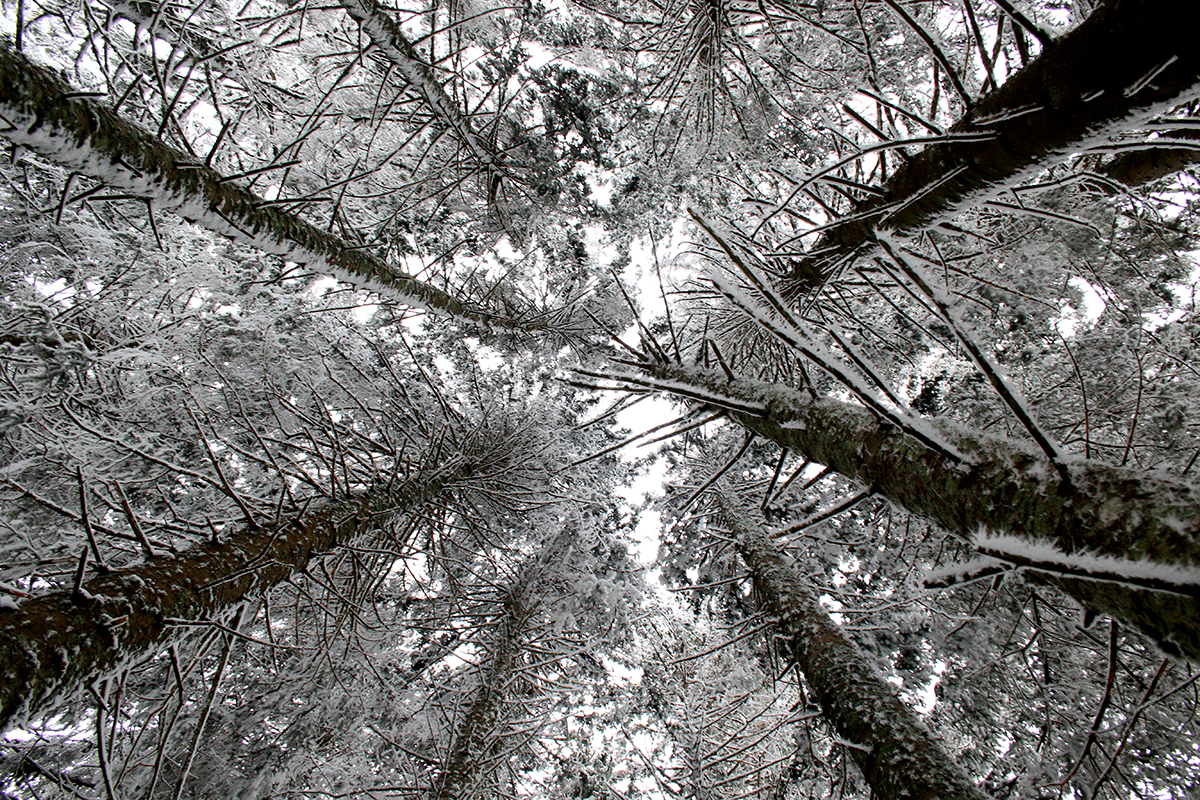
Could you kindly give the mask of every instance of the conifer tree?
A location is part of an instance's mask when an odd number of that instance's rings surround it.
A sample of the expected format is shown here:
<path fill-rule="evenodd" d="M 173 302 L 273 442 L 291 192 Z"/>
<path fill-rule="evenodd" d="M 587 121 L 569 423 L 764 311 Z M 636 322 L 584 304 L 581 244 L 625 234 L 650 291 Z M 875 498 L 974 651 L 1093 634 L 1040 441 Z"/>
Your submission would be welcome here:
<path fill-rule="evenodd" d="M 332 549 L 358 541 L 390 525 L 393 517 L 415 512 L 449 488 L 469 483 L 471 476 L 503 468 L 505 461 L 515 455 L 513 440 L 475 432 L 464 451 L 430 455 L 430 460 L 408 476 L 381 476 L 378 485 L 269 524 L 256 525 L 177 556 L 154 556 L 144 563 L 86 581 L 79 580 L 75 589 L 31 601 L 0 619 L 0 662 L 3 666 L 2 720 L 5 727 L 45 713 L 76 697 L 92 680 L 130 660 L 149 655 L 169 642 L 171 635 L 189 623 L 224 618 L 241 604 L 270 590 L 274 585 L 307 568 L 311 560 Z"/>
<path fill-rule="evenodd" d="M 897 170 L 878 194 L 857 205 L 828 228 L 813 247 L 813 255 L 795 260 L 782 288 L 797 298 L 816 288 L 830 273 L 844 268 L 872 244 L 875 228 L 910 234 L 999 195 L 1103 138 L 1133 129 L 1194 100 L 1200 92 L 1200 66 L 1176 22 L 1186 27 L 1199 23 L 1194 5 L 1122 0 L 1103 3 L 1077 27 L 1059 39 L 1047 41 L 1040 55 L 977 103 L 945 133 L 948 140 L 931 144 Z M 1133 164 L 1112 167 L 1117 177 L 1133 170 Z M 1184 166 L 1186 160 L 1163 160 L 1163 166 Z"/>
<path fill-rule="evenodd" d="M 980 800 L 985 797 L 941 748 L 928 730 L 898 698 L 853 642 L 839 628 L 797 574 L 789 559 L 768 537 L 759 518 L 737 496 L 731 484 L 718 483 L 714 491 L 724 525 L 736 539 L 738 552 L 750 570 L 757 595 L 769 615 L 778 620 L 778 634 L 787 657 L 794 660 L 817 696 L 827 719 L 844 741 L 875 794 L 882 798 L 968 798 Z"/>
<path fill-rule="evenodd" d="M 13 5 L 14 40 L 0 47 L 0 136 L 13 146 L 0 177 L 0 723 L 26 725 L 0 751 L 0 791 L 6 798 L 437 797 L 773 798 L 858 791 L 883 797 L 1181 795 L 1194 773 L 1200 505 L 1195 470 L 1195 104 L 1200 92 L 1193 5 L 1179 0 L 786 2 L 609 0 L 515 6 L 346 0 L 332 4 L 41 0 Z M 680 443 L 653 465 L 670 464 L 716 429 L 746 435 L 735 457 L 706 474 L 688 503 L 718 501 L 669 530 L 659 573 L 690 601 L 640 603 L 623 536 L 652 551 L 656 513 L 613 452 L 652 435 Z M 635 423 L 642 398 L 663 392 L 689 406 L 674 422 Z M 721 481 L 734 468 L 766 493 L 748 512 Z M 582 358 L 585 387 L 618 392 L 614 407 L 561 385 Z M 915 695 L 945 742 L 943 753 L 911 712 Z M 761 639 L 778 615 L 782 637 Z"/>
<path fill-rule="evenodd" d="M 1200 498 L 1193 484 L 1082 460 L 1069 461 L 1070 479 L 1064 479 L 1049 461 L 1012 442 L 957 428 L 927 429 L 920 438 L 856 405 L 826 399 L 814 400 L 784 387 L 739 379 L 728 373 L 646 359 L 641 375 L 629 372 L 583 373 L 594 379 L 609 379 L 632 391 L 662 390 L 702 404 L 757 434 L 870 487 L 872 491 L 984 548 L 989 534 L 1016 538 L 1015 553 L 993 552 L 1041 572 L 1093 610 L 1111 614 L 1136 626 L 1170 653 L 1200 660 L 1195 644 L 1199 610 L 1189 588 L 1196 566 L 1197 528 L 1200 523 Z M 1057 556 L 1022 558 L 1022 550 L 1045 544 L 1057 549 Z M 1075 554 L 1106 556 L 1109 560 L 1071 559 Z"/>
<path fill-rule="evenodd" d="M 0 79 L 6 89 L 0 100 L 0 112 L 10 127 L 4 135 L 15 145 L 27 147 L 63 165 L 146 202 L 150 211 L 170 211 L 232 240 L 299 263 L 361 287 L 378 291 L 415 307 L 434 309 L 485 327 L 544 329 L 548 320 L 526 309 L 495 309 L 466 300 L 410 276 L 363 248 L 352 246 L 245 189 L 190 155 L 177 151 L 95 101 L 81 97 L 53 73 L 32 63 L 8 44 L 0 52 Z"/>

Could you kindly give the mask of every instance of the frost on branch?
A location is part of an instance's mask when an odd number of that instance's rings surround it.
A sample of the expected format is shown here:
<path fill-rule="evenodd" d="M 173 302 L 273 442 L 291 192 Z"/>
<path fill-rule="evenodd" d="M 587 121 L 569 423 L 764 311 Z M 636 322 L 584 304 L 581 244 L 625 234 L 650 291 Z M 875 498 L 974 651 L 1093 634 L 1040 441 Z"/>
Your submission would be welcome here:
<path fill-rule="evenodd" d="M 7 127 L 0 135 L 62 165 L 147 201 L 152 211 L 167 210 L 241 244 L 249 245 L 364 289 L 378 292 L 414 306 L 439 311 L 477 324 L 508 329 L 537 329 L 545 326 L 544 320 L 514 317 L 474 305 L 401 272 L 366 250 L 350 247 L 336 237 L 283 210 L 227 180 L 192 157 L 176 151 L 95 101 L 72 96 L 72 90 L 50 71 L 36 65 L 7 44 L 0 47 L 0 118 Z"/>

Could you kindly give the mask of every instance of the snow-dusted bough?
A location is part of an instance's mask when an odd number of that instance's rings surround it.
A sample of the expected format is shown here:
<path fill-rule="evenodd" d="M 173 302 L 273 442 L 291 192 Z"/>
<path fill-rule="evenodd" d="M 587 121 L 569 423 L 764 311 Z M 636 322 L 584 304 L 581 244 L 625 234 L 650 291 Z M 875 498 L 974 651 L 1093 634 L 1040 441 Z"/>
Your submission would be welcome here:
<path fill-rule="evenodd" d="M 660 362 L 646 362 L 641 373 L 609 371 L 605 377 L 619 387 L 639 391 L 663 391 L 722 409 L 731 420 L 763 437 L 871 487 L 880 496 L 973 543 L 981 528 L 1071 556 L 1087 554 L 1090 559 L 1060 559 L 1056 568 L 1041 567 L 1037 573 L 1087 606 L 1134 625 L 1153 639 L 1165 652 L 1200 663 L 1200 582 L 1190 583 L 1178 576 L 1200 576 L 1200 487 L 1162 475 L 1084 459 L 1067 459 L 1068 483 L 1041 452 L 1020 442 L 977 432 L 943 421 L 936 424 L 941 437 L 967 458 L 964 464 L 917 440 L 860 406 L 828 399 L 815 401 L 788 387 L 738 379 L 710 370 Z M 1104 573 L 1092 575 L 1084 567 L 1103 556 Z M 1169 592 L 1160 580 L 1145 581 L 1147 573 L 1169 577 Z"/>

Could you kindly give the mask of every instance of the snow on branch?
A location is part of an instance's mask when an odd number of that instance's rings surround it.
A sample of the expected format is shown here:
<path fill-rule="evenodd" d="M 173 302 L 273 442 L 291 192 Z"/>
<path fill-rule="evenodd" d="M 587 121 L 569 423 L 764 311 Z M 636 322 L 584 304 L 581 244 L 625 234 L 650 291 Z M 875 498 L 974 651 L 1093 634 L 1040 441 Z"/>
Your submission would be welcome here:
<path fill-rule="evenodd" d="M 877 241 L 890 260 L 909 281 L 930 301 L 936 313 L 949 328 L 977 368 L 985 375 L 996 392 L 1030 434 L 1068 486 L 1073 482 L 1060 447 L 1037 423 L 1024 397 L 1006 378 L 999 368 L 988 358 L 957 311 L 955 302 L 928 277 L 915 256 L 902 248 L 897 240 L 883 231 L 876 231 Z"/>
<path fill-rule="evenodd" d="M 948 132 L 901 165 L 877 195 L 856 204 L 852 211 L 825 228 L 809 252 L 795 261 L 783 281 L 789 298 L 816 291 L 842 265 L 875 248 L 874 228 L 882 226 L 899 233 L 915 233 L 996 199 L 1079 152 L 1105 145 L 1200 97 L 1200 51 L 1193 42 L 1200 9 L 1195 3 L 1173 3 L 1165 7 L 1157 0 L 1126 0 L 1103 3 L 1076 28 L 1053 42 L 1042 32 L 1043 53 L 978 102 Z M 763 216 L 755 237 L 814 180 L 815 176 L 803 181 L 784 201 Z M 905 143 L 898 141 L 875 145 L 880 150 Z M 836 170 L 845 163 L 844 159 L 821 172 Z"/>
<path fill-rule="evenodd" d="M 1007 562 L 1022 568 L 1073 575 L 1094 580 L 1115 581 L 1139 587 L 1191 596 L 1200 596 L 1200 568 L 1178 564 L 1165 564 L 1144 559 L 1135 561 L 1112 556 L 1087 552 L 1065 553 L 1050 541 L 1038 541 L 1006 534 L 996 533 L 982 527 L 974 536 L 973 543 L 978 550 L 997 562 Z"/>
<path fill-rule="evenodd" d="M 755 253 L 732 245 L 733 236 L 719 229 L 696 211 L 689 209 L 690 215 L 706 234 L 721 248 L 752 288 L 755 296 L 729 280 L 714 268 L 708 271 L 707 278 L 722 295 L 751 320 L 769 334 L 814 363 L 845 387 L 856 399 L 878 416 L 918 439 L 923 444 L 962 461 L 967 460 L 931 426 L 909 410 L 876 368 L 843 337 L 834 330 L 827 331 L 851 360 L 850 365 L 819 342 L 818 335 L 806 322 L 791 312 L 786 302 L 775 290 L 763 270 L 755 264 Z M 879 399 L 867 380 L 885 394 L 886 401 Z"/>
<path fill-rule="evenodd" d="M 540 331 L 550 325 L 544 317 L 494 312 L 405 274 L 368 251 L 354 247 L 235 184 L 192 157 L 174 149 L 116 114 L 109 107 L 78 95 L 50 70 L 34 64 L 6 43 L 0 49 L 0 136 L 58 163 L 147 202 L 151 210 L 166 210 L 241 244 L 250 245 L 364 289 L 374 291 L 413 306 L 438 311 L 487 327 Z"/>
<path fill-rule="evenodd" d="M 729 418 L 749 431 L 874 489 L 879 496 L 970 542 L 982 526 L 1034 544 L 1048 542 L 1093 568 L 1085 575 L 1061 567 L 1062 556 L 1027 564 L 1092 609 L 1126 621 L 1148 635 L 1165 650 L 1200 663 L 1194 611 L 1200 572 L 1200 487 L 1159 474 L 1082 459 L 1071 461 L 1071 486 L 1033 446 L 939 420 L 940 433 L 971 458 L 966 466 L 906 435 L 859 406 L 828 399 L 814 400 L 791 388 L 727 376 L 713 370 L 659 362 L 642 364 L 645 376 L 639 380 L 626 374 L 605 376 L 627 387 L 659 389 L 726 409 Z M 1154 563 L 1168 568 L 1132 581 L 1128 573 L 1147 568 L 1129 566 L 1127 561 Z M 988 550 L 984 554 L 1017 564 L 1015 554 Z M 1115 560 L 1113 564 L 1087 562 L 1095 553 Z M 749 414 L 735 406 L 754 408 Z"/>
<path fill-rule="evenodd" d="M 402 76 L 421 97 L 429 109 L 469 150 L 487 172 L 492 173 L 498 165 L 495 151 L 476 131 L 469 117 L 460 110 L 443 89 L 432 67 L 423 61 L 398 24 L 373 0 L 340 0 L 340 4 L 353 19 L 357 21 L 371 40 L 397 68 Z"/>
<path fill-rule="evenodd" d="M 985 578 L 991 578 L 1010 569 L 1009 565 L 999 559 L 988 557 L 980 557 L 961 563 L 953 564 L 926 572 L 922 579 L 923 585 L 927 588 L 945 588 L 957 585 L 961 585 Z"/>

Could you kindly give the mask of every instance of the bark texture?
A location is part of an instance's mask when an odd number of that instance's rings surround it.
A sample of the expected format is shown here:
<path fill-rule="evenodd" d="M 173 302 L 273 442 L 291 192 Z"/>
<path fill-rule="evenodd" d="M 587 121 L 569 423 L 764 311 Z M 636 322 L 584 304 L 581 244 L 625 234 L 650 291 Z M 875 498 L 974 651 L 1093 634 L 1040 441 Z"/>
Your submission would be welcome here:
<path fill-rule="evenodd" d="M 523 587 L 518 587 L 505 598 L 503 613 L 498 620 L 490 657 L 481 687 L 460 725 L 443 768 L 436 781 L 431 800 L 454 800 L 465 796 L 479 775 L 481 763 L 487 756 L 497 738 L 498 729 L 502 722 L 507 689 L 531 612 L 528 600 L 523 597 Z"/>
<path fill-rule="evenodd" d="M 995 137 L 982 141 L 946 142 L 929 146 L 901 167 L 884 186 L 884 194 L 859 204 L 844 220 L 824 233 L 807 256 L 794 261 L 782 283 L 787 296 L 798 297 L 817 289 L 836 267 L 872 244 L 875 227 L 909 233 L 965 210 L 1063 160 L 1081 147 L 1169 110 L 1200 95 L 1200 49 L 1195 46 L 1195 31 L 1200 28 L 1200 4 L 1187 0 L 1113 0 L 1102 5 L 1073 31 L 1048 45 L 1038 57 L 972 108 L 948 133 L 955 134 L 992 133 Z"/>
<path fill-rule="evenodd" d="M 1164 568 L 1150 584 L 1156 591 L 1139 588 L 1137 581 L 1107 582 L 1067 581 L 1071 584 L 1092 585 L 1088 592 L 1068 587 L 1068 591 L 1090 607 L 1137 626 L 1168 653 L 1200 661 L 1200 487 L 1163 476 L 1081 459 L 1068 462 L 1073 487 L 1067 487 L 1054 468 L 1039 452 L 1011 440 L 973 432 L 945 422 L 939 424 L 941 437 L 970 460 L 966 466 L 877 419 L 862 407 L 831 400 L 812 401 L 790 388 L 744 380 L 732 380 L 710 370 L 660 363 L 645 366 L 648 376 L 620 376 L 623 382 L 640 384 L 725 408 L 735 423 L 876 490 L 881 496 L 971 542 L 980 531 L 1015 536 L 1030 543 L 1051 544 L 1063 554 L 1093 554 L 1131 561 L 1149 561 Z M 1063 568 L 1065 574 L 1081 575 L 1078 570 Z"/>
<path fill-rule="evenodd" d="M 242 530 L 217 544 L 208 544 L 174 557 L 164 556 L 84 582 L 79 593 L 61 592 L 25 601 L 18 609 L 0 609 L 0 730 L 23 723 L 68 701 L 95 678 L 164 646 L 180 629 L 176 621 L 213 620 L 247 599 L 259 596 L 331 548 L 349 542 L 396 515 L 420 506 L 471 470 L 471 462 L 459 456 L 437 470 L 393 486 L 383 485 L 336 501 L 275 526 Z"/>
<path fill-rule="evenodd" d="M 411 305 L 445 313 L 483 326 L 521 330 L 545 329 L 545 319 L 496 313 L 407 275 L 366 250 L 354 247 L 228 180 L 193 157 L 173 149 L 96 101 L 81 97 L 51 71 L 34 64 L 6 43 L 0 43 L 0 121 L 7 125 L 0 135 L 61 165 L 149 202 L 153 211 L 169 211 L 232 240 L 287 259 L 355 285 L 399 299 Z"/>
<path fill-rule="evenodd" d="M 819 699 L 825 717 L 848 745 L 847 752 L 860 768 L 875 797 L 887 800 L 984 800 L 987 796 L 953 763 L 931 732 L 921 723 L 914 712 L 900 700 L 854 642 L 844 634 L 797 575 L 797 571 L 785 553 L 766 535 L 760 519 L 742 503 L 724 482 L 717 487 L 717 498 L 726 525 L 736 538 L 738 552 L 751 571 L 758 600 L 766 612 L 777 619 L 777 635 Z"/>

